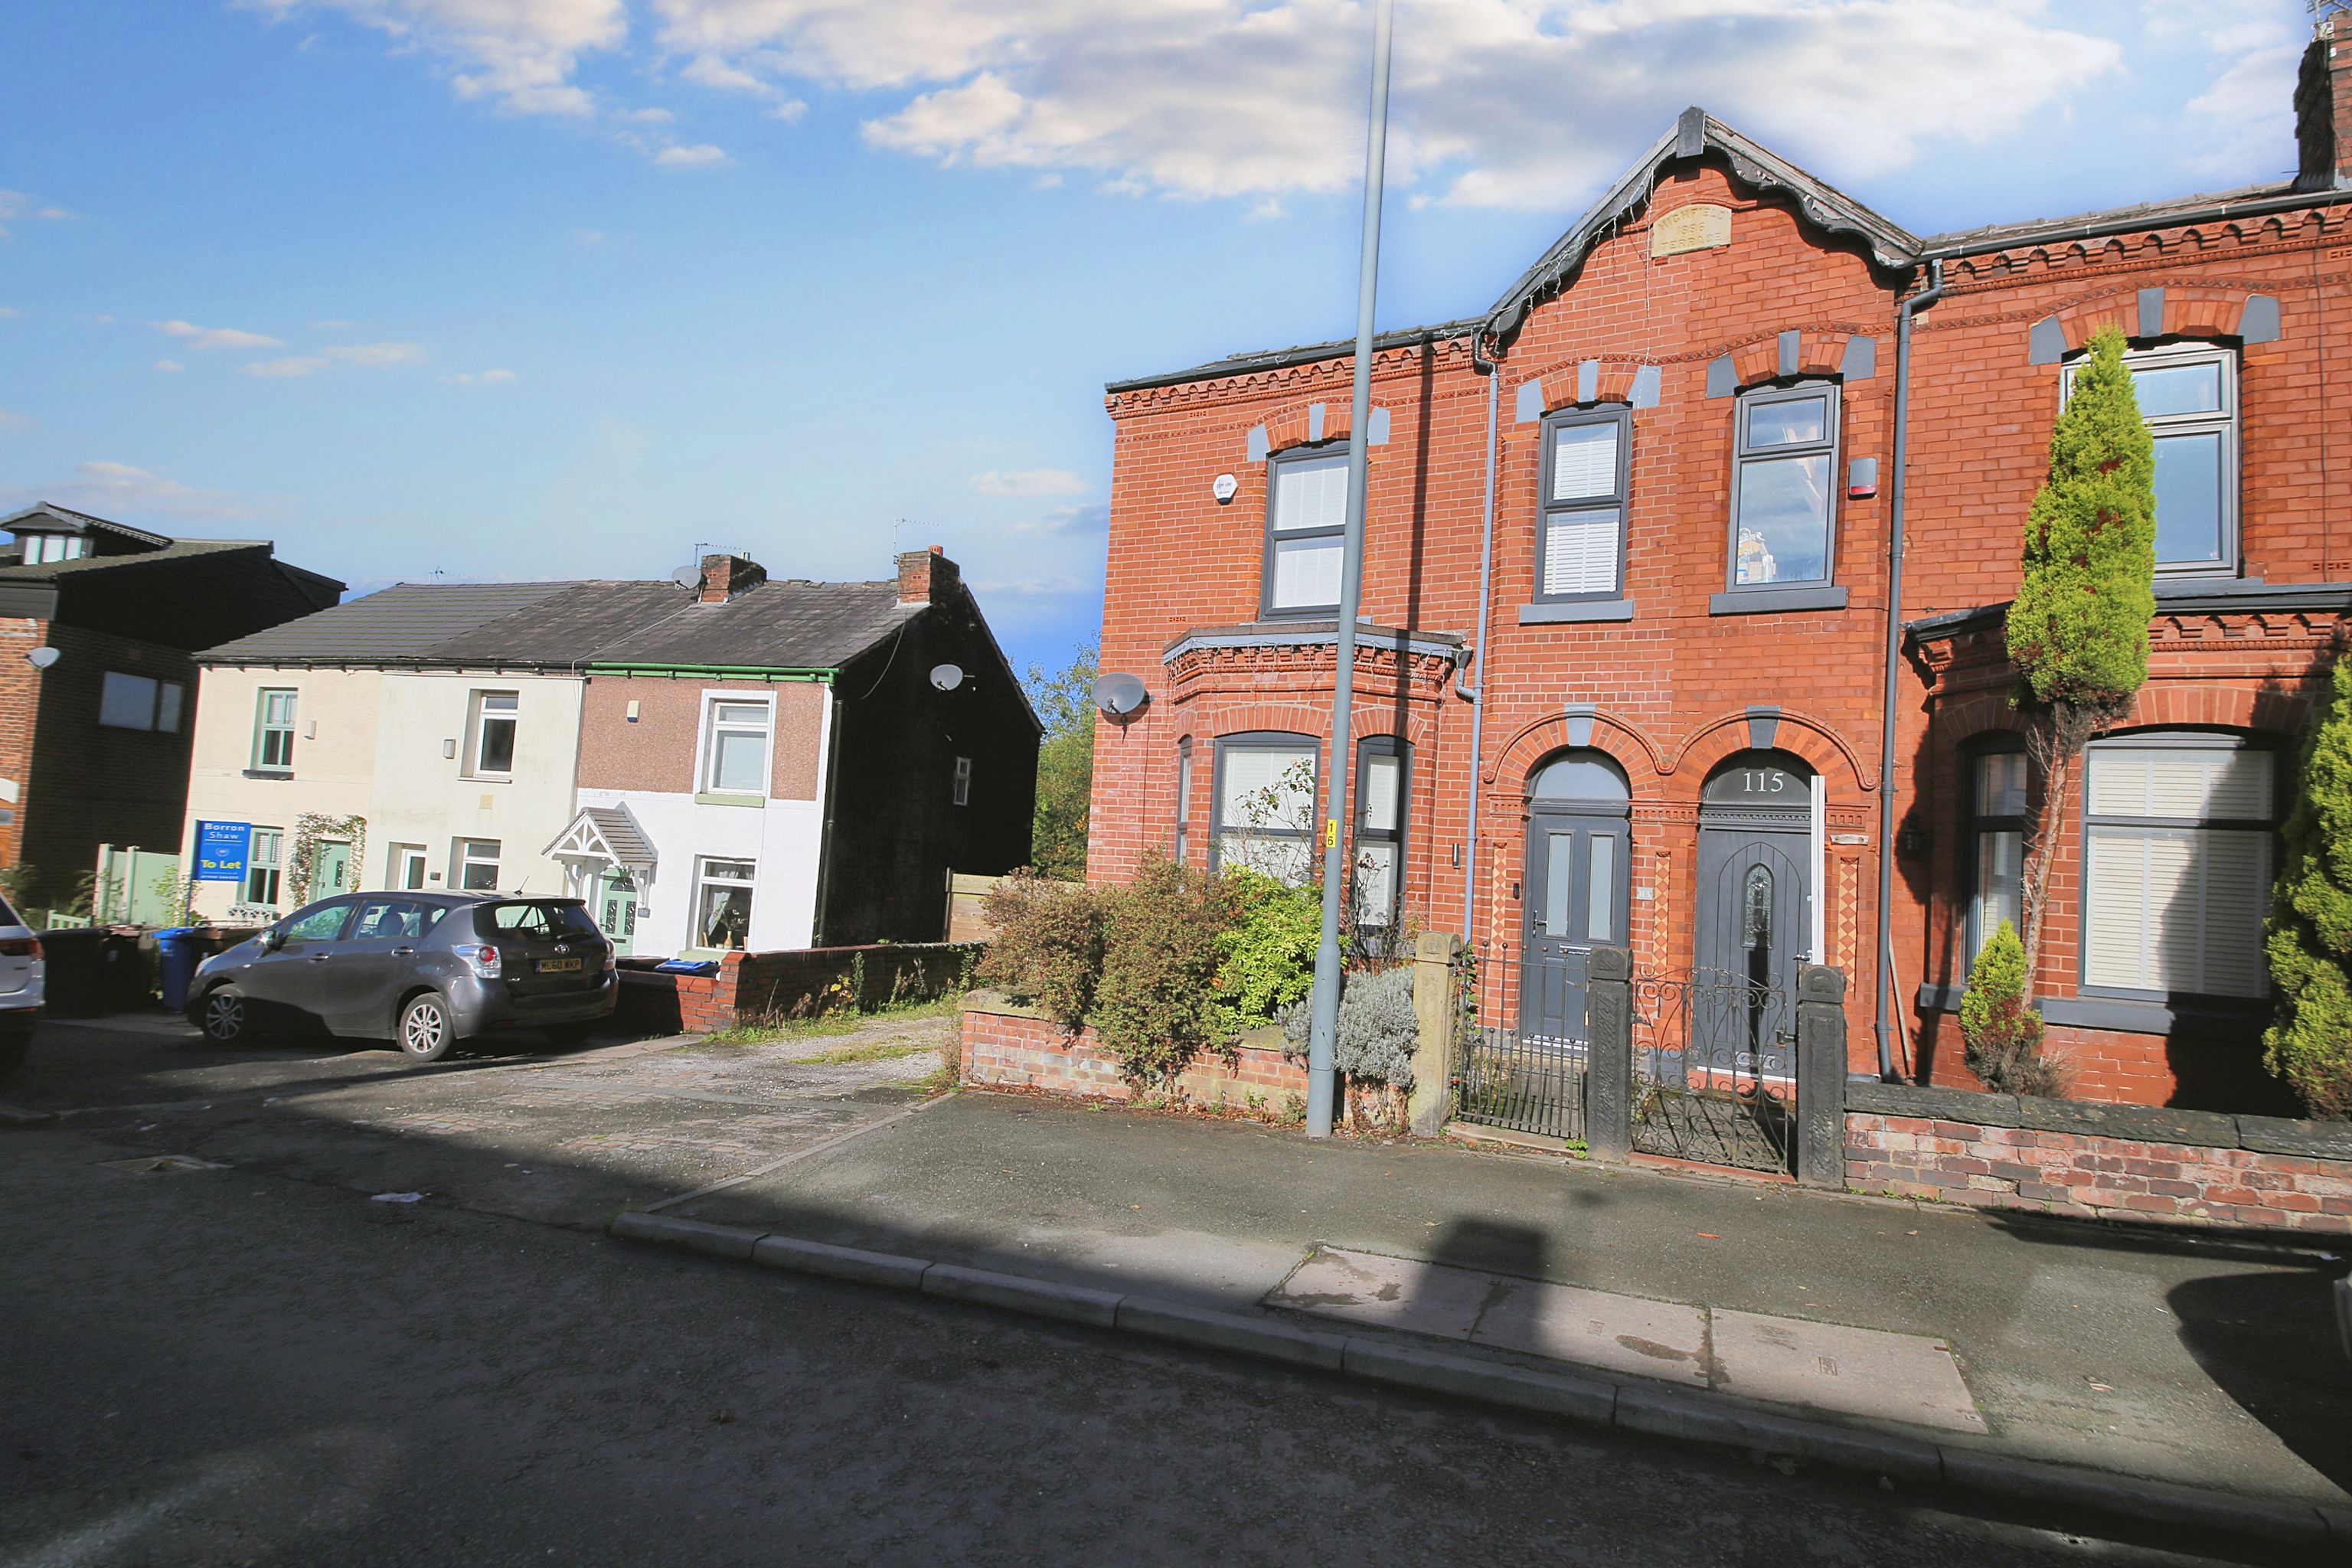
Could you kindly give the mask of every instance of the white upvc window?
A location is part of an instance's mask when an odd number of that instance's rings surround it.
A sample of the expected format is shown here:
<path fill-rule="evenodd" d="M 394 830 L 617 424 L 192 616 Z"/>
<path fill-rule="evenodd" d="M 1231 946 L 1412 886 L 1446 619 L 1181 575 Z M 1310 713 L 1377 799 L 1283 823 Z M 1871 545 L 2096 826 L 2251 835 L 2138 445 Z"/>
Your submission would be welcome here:
<path fill-rule="evenodd" d="M 497 891 L 499 880 L 500 840 L 460 839 L 456 843 L 455 868 L 457 885 L 461 891 Z"/>
<path fill-rule="evenodd" d="M 34 533 L 22 536 L 23 563 L 37 564 L 79 559 L 86 553 L 86 542 L 81 536 L 67 533 Z"/>
<path fill-rule="evenodd" d="M 1244 865 L 1291 885 L 1305 885 L 1315 873 L 1318 747 L 1312 736 L 1276 732 L 1255 732 L 1218 738 L 1211 870 Z"/>
<path fill-rule="evenodd" d="M 2095 743 L 2087 754 L 2082 982 L 2086 990 L 2163 998 L 2175 995 L 2259 997 L 2266 994 L 2262 931 L 2270 891 L 2275 810 L 2275 754 L 2221 735 L 2134 735 Z"/>
<path fill-rule="evenodd" d="M 495 779 L 510 777 L 513 772 L 519 710 L 519 692 L 512 690 L 480 690 L 471 696 L 472 719 L 468 748 L 471 776 Z"/>
<path fill-rule="evenodd" d="M 774 699 L 765 694 L 706 693 L 704 710 L 704 733 L 699 781 L 701 794 L 764 799 L 768 793 L 774 715 Z"/>
<path fill-rule="evenodd" d="M 389 847 L 386 887 L 396 889 L 411 890 L 425 889 L 427 880 L 426 853 L 423 846 L 395 843 Z"/>
<path fill-rule="evenodd" d="M 297 691 L 291 689 L 263 689 L 257 693 L 257 725 L 252 764 L 256 771 L 280 773 L 292 772 L 297 710 Z"/>
<path fill-rule="evenodd" d="M 747 945 L 755 870 L 753 861 L 707 858 L 698 861 L 694 908 L 693 945 L 707 950 L 741 950 Z"/>

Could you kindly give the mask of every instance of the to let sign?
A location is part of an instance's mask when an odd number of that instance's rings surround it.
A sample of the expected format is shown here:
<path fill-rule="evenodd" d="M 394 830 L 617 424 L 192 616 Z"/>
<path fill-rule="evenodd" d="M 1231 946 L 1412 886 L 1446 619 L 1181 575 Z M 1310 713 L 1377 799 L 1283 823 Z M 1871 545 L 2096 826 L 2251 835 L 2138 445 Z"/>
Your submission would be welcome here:
<path fill-rule="evenodd" d="M 250 838 L 250 824 L 201 820 L 196 825 L 194 864 L 191 879 L 197 881 L 241 881 L 245 876 L 247 849 Z"/>

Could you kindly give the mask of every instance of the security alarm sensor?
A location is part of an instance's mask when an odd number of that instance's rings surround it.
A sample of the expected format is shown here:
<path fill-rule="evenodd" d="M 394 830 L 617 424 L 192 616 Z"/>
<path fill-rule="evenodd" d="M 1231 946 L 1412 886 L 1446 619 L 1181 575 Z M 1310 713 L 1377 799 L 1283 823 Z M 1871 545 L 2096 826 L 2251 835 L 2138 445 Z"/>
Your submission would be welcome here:
<path fill-rule="evenodd" d="M 1222 505 L 1230 502 L 1238 492 L 1238 479 L 1233 473 L 1223 473 L 1217 476 L 1213 483 L 1213 494 L 1217 502 Z"/>

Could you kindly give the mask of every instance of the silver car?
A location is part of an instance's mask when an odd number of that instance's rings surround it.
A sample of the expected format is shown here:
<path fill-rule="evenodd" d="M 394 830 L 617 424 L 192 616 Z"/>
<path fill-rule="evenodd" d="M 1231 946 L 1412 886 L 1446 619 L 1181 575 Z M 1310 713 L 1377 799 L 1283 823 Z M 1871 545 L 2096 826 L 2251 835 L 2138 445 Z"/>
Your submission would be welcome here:
<path fill-rule="evenodd" d="M 202 962 L 190 985 L 186 1015 L 213 1042 L 243 1044 L 273 1030 L 320 1026 L 337 1036 L 393 1039 L 412 1060 L 435 1061 L 458 1041 L 500 1026 L 528 1026 L 572 1041 L 614 1010 L 618 994 L 615 951 L 577 899 L 398 891 L 341 895 L 299 909 L 246 942 Z"/>
<path fill-rule="evenodd" d="M 7 1075 L 20 1065 L 28 1047 L 44 997 L 44 961 L 41 942 L 5 900 L 0 896 L 0 1078 Z"/>

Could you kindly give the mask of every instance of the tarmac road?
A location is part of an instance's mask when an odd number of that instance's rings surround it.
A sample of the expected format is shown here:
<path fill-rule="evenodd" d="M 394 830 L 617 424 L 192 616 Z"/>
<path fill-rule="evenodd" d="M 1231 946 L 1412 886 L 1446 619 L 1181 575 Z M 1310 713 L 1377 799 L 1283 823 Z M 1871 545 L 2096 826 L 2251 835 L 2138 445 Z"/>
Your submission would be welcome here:
<path fill-rule="evenodd" d="M 0 1412 L 0 1564 L 1034 1563 L 1969 1564 L 2184 1561 L 2146 1546 L 2094 1542 L 1693 1451 L 1350 1386 L 1312 1374 L 627 1246 L 522 1204 L 378 1201 L 428 1145 L 505 1173 L 494 1122 L 425 1132 L 359 1107 L 441 1106 L 451 1075 L 416 1075 L 389 1053 L 222 1059 L 82 1029 L 32 1084 L 47 1106 L 115 1108 L 0 1131 L 0 1314 L 6 1370 Z M 249 1093 L 254 1110 L 289 1079 L 334 1085 L 300 1117 L 299 1148 L 279 1159 L 249 1127 L 201 1139 L 157 1097 Z M 772 1106 L 698 1099 L 797 1138 L 822 1120 L 772 1062 L 762 1078 Z M 563 1072 L 607 1079 L 586 1113 L 622 1116 L 632 1060 L 675 1074 L 676 1053 L 588 1053 Z M 220 1168 L 145 1174 L 108 1166 L 177 1131 L 200 1157 L 242 1150 Z M 868 1094 L 811 1067 L 809 1098 L 845 1114 Z M 550 1145 L 525 1107 L 511 1131 L 541 1152 Z"/>

